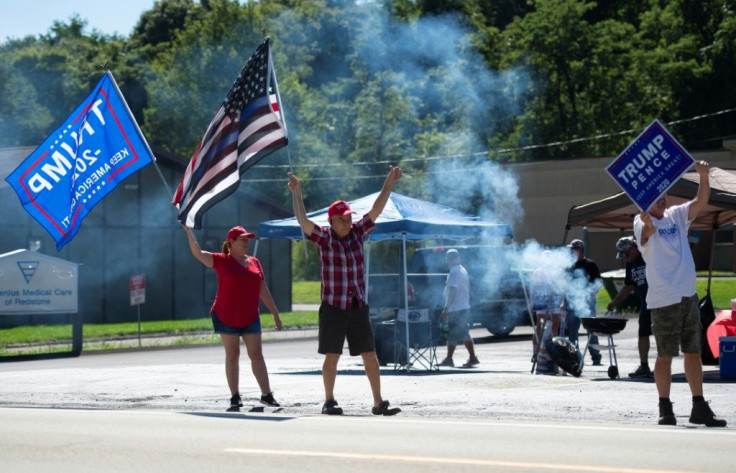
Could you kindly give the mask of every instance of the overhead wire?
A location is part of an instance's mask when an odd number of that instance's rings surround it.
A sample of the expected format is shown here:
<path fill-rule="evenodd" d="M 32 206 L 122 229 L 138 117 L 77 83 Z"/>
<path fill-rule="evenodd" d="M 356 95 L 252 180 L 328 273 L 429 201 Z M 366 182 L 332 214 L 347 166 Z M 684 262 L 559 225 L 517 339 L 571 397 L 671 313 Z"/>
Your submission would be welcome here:
<path fill-rule="evenodd" d="M 486 156 L 538 149 L 556 147 L 588 141 L 592 141 L 637 133 L 639 129 L 626 130 L 561 141 L 492 150 L 487 150 L 479 152 L 448 155 L 407 158 L 401 158 L 400 163 L 422 162 Z M 298 168 L 306 168 L 348 166 L 368 166 L 396 164 L 396 160 L 380 160 L 382 161 L 366 162 L 306 163 L 297 165 Z M 692 117 L 664 122 L 664 124 L 670 126 L 734 112 L 736 108 L 731 108 Z M 385 178 L 385 173 L 375 175 L 367 175 L 324 177 L 309 177 L 313 181 L 366 179 L 379 178 Z M 467 168 L 457 168 L 435 171 L 413 171 L 413 175 L 429 175 L 464 172 L 482 169 L 481 167 L 469 167 Z M 277 164 L 256 165 L 261 169 L 282 169 L 289 168 L 290 164 Z M 282 182 L 283 178 L 265 179 L 251 179 L 243 178 L 242 182 L 256 183 L 261 182 Z"/>

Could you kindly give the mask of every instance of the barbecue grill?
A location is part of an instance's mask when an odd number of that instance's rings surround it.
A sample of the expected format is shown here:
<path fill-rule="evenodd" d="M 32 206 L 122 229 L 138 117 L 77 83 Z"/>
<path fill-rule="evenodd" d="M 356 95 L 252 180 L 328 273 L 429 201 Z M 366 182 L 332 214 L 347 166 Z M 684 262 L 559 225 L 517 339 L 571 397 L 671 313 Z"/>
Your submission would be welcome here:
<path fill-rule="evenodd" d="M 599 346 L 596 348 L 608 348 L 609 362 L 608 374 L 609 378 L 614 379 L 620 378 L 617 365 L 617 360 L 613 335 L 622 331 L 626 326 L 628 319 L 620 317 L 614 317 L 607 315 L 600 317 L 580 317 L 583 327 L 588 331 L 588 339 L 583 354 L 584 358 L 590 343 L 590 335 L 593 333 L 607 338 L 607 346 Z"/>

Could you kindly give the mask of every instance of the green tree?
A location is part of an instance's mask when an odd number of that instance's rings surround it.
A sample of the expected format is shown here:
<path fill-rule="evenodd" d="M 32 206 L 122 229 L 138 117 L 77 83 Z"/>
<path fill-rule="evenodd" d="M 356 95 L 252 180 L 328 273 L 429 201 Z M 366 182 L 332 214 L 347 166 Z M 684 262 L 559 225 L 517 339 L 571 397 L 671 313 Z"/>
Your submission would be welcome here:
<path fill-rule="evenodd" d="M 100 79 L 102 72 L 101 65 L 120 59 L 125 44 L 120 37 L 100 35 L 96 32 L 85 34 L 86 22 L 78 17 L 72 17 L 67 23 L 55 22 L 46 35 L 8 41 L 0 47 L 0 68 L 7 80 L 2 81 L 3 94 L 0 98 L 0 109 L 4 110 L 1 121 L 0 146 L 36 146 L 74 110 Z"/>
<path fill-rule="evenodd" d="M 255 8 L 241 7 L 236 0 L 213 0 L 194 18 L 190 18 L 185 29 L 179 31 L 169 48 L 150 63 L 145 83 L 149 94 L 149 104 L 144 113 L 145 131 L 151 140 L 182 156 L 190 156 L 195 149 L 215 111 L 223 101 L 234 80 L 246 62 L 250 53 L 261 41 L 260 27 L 256 28 L 262 22 Z"/>
<path fill-rule="evenodd" d="M 134 28 L 130 41 L 134 45 L 143 47 L 154 48 L 158 46 L 168 47 L 175 39 L 177 33 L 183 29 L 189 21 L 196 17 L 201 6 L 192 0 L 159 0 L 154 3 L 153 8 L 143 13 Z"/>

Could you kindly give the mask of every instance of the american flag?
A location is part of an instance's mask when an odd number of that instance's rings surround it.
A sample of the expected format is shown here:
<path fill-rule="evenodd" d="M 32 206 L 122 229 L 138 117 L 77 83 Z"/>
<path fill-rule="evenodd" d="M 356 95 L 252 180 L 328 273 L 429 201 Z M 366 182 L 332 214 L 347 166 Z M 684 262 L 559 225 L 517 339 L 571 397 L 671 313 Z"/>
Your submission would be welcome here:
<path fill-rule="evenodd" d="M 270 39 L 266 38 L 247 62 L 208 127 L 182 178 L 172 202 L 179 210 L 178 221 L 191 228 L 200 229 L 202 215 L 211 207 L 235 191 L 240 183 L 240 175 L 270 153 L 287 145 L 288 139 L 285 121 L 281 112 L 280 99 L 270 51 Z"/>

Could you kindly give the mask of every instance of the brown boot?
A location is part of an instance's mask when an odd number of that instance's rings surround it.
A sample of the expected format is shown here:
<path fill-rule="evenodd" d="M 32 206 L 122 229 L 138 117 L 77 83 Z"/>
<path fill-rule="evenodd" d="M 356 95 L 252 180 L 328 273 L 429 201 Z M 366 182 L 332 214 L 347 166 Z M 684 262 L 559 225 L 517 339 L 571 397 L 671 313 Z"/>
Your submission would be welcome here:
<path fill-rule="evenodd" d="M 693 404 L 690 417 L 688 422 L 695 424 L 703 424 L 709 427 L 725 427 L 727 424 L 726 420 L 716 417 L 715 415 L 709 406 L 709 402 L 705 401 L 695 401 Z"/>
<path fill-rule="evenodd" d="M 672 403 L 668 401 L 660 401 L 659 406 L 659 418 L 658 425 L 676 425 L 676 419 L 673 412 Z"/>

